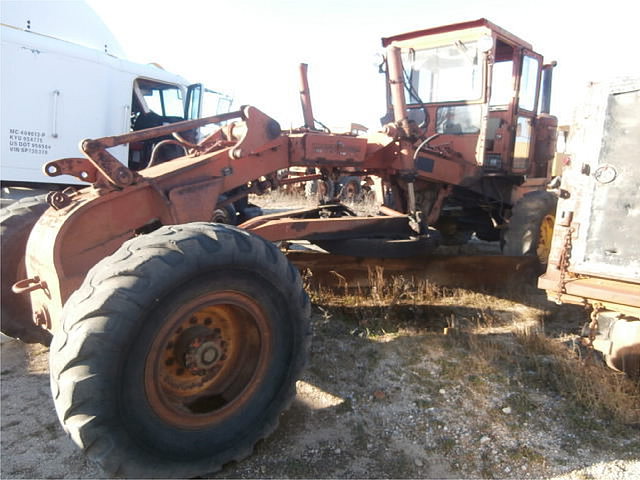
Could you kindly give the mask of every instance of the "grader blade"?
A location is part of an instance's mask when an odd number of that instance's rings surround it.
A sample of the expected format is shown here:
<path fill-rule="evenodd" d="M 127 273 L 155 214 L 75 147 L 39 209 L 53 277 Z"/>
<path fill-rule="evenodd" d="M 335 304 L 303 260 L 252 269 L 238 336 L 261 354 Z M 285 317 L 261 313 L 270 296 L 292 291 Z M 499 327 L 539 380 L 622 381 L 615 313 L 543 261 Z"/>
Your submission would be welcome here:
<path fill-rule="evenodd" d="M 348 256 L 331 255 L 314 252 L 288 252 L 288 258 L 307 278 L 310 285 L 315 288 L 320 287 L 344 291 L 345 289 L 370 288 L 376 282 L 380 282 L 380 274 L 385 283 L 394 277 L 402 276 L 408 283 L 412 282 L 416 284 L 427 281 L 444 287 L 495 290 L 503 289 L 513 284 L 533 283 L 540 270 L 540 265 L 537 258 L 529 256 L 471 255 L 454 256 L 444 255 L 430 255 L 401 258 L 367 258 Z"/>

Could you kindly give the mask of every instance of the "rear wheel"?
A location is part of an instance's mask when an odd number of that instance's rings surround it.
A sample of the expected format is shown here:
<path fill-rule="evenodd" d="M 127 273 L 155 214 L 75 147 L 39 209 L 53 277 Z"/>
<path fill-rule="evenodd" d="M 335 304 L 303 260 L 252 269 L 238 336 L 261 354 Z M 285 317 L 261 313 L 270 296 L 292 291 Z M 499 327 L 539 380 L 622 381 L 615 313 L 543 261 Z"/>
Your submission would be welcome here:
<path fill-rule="evenodd" d="M 111 475 L 141 477 L 184 477 L 214 472 L 232 460 L 239 460 L 251 453 L 254 444 L 276 429 L 279 416 L 295 396 L 295 384 L 307 357 L 309 334 L 309 303 L 297 272 L 272 244 L 232 227 L 198 223 L 175 227 L 164 227 L 148 235 L 131 240 L 91 270 L 81 288 L 71 296 L 63 311 L 62 331 L 54 337 L 50 356 L 53 396 L 59 418 L 75 442 Z"/>
<path fill-rule="evenodd" d="M 17 281 L 26 278 L 25 256 L 28 237 L 34 225 L 47 208 L 46 195 L 24 198 L 2 209 L 0 215 L 0 237 L 2 260 L 0 264 L 1 276 L 1 305 L 0 330 L 5 334 L 14 338 L 18 338 L 27 343 L 41 343 L 49 346 L 51 338 L 50 333 L 34 324 L 28 295 L 24 294 L 20 295 L 12 293 L 11 287 Z"/>
<path fill-rule="evenodd" d="M 534 191 L 521 198 L 514 207 L 504 236 L 503 254 L 516 256 L 525 255 L 537 256 L 541 264 L 546 265 L 549 257 L 554 226 L 557 202 L 557 197 L 554 193 L 546 191 Z"/>
<path fill-rule="evenodd" d="M 333 181 L 329 180 L 315 180 L 315 188 L 310 189 L 316 192 L 314 194 L 319 204 L 327 203 L 333 200 L 335 187 Z"/>
<path fill-rule="evenodd" d="M 340 181 L 341 186 L 339 196 L 340 200 L 348 202 L 354 202 L 358 199 L 361 192 L 361 188 L 360 181 L 359 177 L 350 176 L 345 178 Z"/>

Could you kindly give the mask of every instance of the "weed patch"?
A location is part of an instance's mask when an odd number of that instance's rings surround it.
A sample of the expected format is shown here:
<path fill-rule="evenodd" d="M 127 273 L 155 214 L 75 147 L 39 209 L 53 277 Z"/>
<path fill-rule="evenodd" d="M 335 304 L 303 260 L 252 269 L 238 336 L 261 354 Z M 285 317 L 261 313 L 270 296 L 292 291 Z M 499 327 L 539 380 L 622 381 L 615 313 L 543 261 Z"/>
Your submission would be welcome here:
<path fill-rule="evenodd" d="M 530 303 L 533 307 L 481 292 L 445 288 L 426 282 L 413 283 L 401 276 L 386 280 L 381 269 L 375 269 L 370 272 L 371 290 L 350 290 L 343 295 L 321 290 L 311 291 L 312 300 L 327 314 L 341 319 L 352 326 L 351 334 L 370 339 L 390 334 L 397 336 L 430 334 L 436 336 L 430 339 L 449 353 L 436 360 L 437 377 L 440 385 L 463 384 L 476 396 L 490 393 L 492 383 L 509 385 L 513 392 L 502 402 L 517 416 L 527 416 L 539 406 L 527 391 L 546 391 L 566 399 L 568 417 L 577 429 L 594 429 L 590 417 L 625 425 L 640 426 L 640 386 L 621 374 L 616 374 L 594 360 L 595 354 L 584 355 L 566 342 L 567 331 L 559 328 L 558 323 L 573 326 L 580 323 L 570 319 L 577 313 L 575 309 L 544 308 L 535 297 Z M 519 290 L 516 297 L 520 300 L 526 292 Z M 433 376 L 433 371 L 429 371 L 420 376 Z"/>

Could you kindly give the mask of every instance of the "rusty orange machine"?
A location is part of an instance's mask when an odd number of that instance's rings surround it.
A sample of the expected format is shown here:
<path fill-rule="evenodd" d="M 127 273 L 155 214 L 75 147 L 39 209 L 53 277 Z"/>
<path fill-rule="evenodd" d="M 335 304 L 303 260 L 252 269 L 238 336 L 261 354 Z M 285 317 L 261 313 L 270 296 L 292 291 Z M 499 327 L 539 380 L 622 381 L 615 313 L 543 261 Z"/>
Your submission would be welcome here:
<path fill-rule="evenodd" d="M 386 38 L 389 111 L 383 131 L 365 136 L 333 134 L 316 130 L 303 68 L 302 96 L 306 127 L 283 134 L 277 122 L 251 105 L 227 114 L 82 142 L 83 157 L 52 160 L 43 167 L 48 176 L 72 175 L 91 184 L 83 189 L 61 191 L 13 205 L 2 216 L 2 330 L 29 341 L 48 341 L 49 332 L 53 334 L 50 353 L 52 391 L 58 417 L 71 438 L 111 475 L 182 477 L 212 472 L 249 454 L 254 444 L 275 429 L 280 412 L 290 403 L 307 355 L 309 338 L 309 302 L 297 272 L 272 242 L 305 239 L 331 251 L 361 247 L 363 238 L 375 243 L 371 256 L 411 255 L 431 249 L 439 236 L 454 242 L 472 235 L 497 241 L 511 211 L 504 247 L 512 253 L 539 254 L 545 247 L 545 228 L 553 218 L 554 201 L 544 189 L 553 152 L 555 119 L 546 113 L 537 114 L 540 101 L 548 112 L 551 69 L 528 43 L 483 19 Z M 326 181 L 336 178 L 343 170 L 382 177 L 390 194 L 379 215 L 360 218 L 342 204 L 329 202 L 315 208 L 255 217 L 236 227 L 212 222 L 217 212 L 251 194 L 262 194 L 280 183 L 277 171 L 293 166 L 318 168 Z M 109 153 L 109 147 L 169 136 L 189 151 L 189 155 L 134 172 Z M 209 123 L 224 123 L 219 129 L 196 144 L 185 140 L 185 133 Z"/>

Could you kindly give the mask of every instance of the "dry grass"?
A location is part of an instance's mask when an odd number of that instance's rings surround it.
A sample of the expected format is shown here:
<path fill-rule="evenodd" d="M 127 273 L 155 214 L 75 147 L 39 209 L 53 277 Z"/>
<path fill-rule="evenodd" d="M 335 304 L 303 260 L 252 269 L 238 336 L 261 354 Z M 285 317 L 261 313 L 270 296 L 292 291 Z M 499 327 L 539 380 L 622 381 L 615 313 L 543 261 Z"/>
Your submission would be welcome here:
<path fill-rule="evenodd" d="M 291 189 L 280 189 L 271 191 L 263 195 L 250 195 L 248 200 L 252 203 L 258 205 L 263 208 L 310 208 L 316 204 L 315 200 L 305 197 L 304 193 Z"/>
<path fill-rule="evenodd" d="M 631 380 L 623 374 L 614 372 L 602 365 L 598 360 L 595 352 L 582 348 L 576 342 L 569 346 L 562 342 L 539 333 L 531 335 L 516 335 L 517 339 L 526 354 L 520 361 L 522 369 L 529 369 L 535 372 L 539 383 L 546 385 L 563 395 L 571 399 L 586 412 L 590 412 L 606 417 L 608 416 L 623 424 L 640 426 L 640 383 Z"/>
<path fill-rule="evenodd" d="M 462 361 L 444 364 L 441 374 L 451 379 L 467 382 L 474 388 L 473 378 L 504 377 L 517 391 L 508 398 L 513 410 L 530 411 L 532 406 L 527 389 L 544 389 L 565 398 L 570 407 L 566 415 L 579 427 L 594 416 L 622 425 L 640 426 L 640 384 L 607 368 L 598 358 L 598 354 L 577 345 L 575 332 L 570 332 L 564 317 L 540 304 L 540 293 L 532 288 L 530 300 L 520 287 L 510 295 L 497 296 L 490 293 L 440 287 L 427 281 L 415 283 L 401 277 L 386 278 L 383 271 L 378 268 L 369 272 L 370 289 L 345 287 L 343 291 L 337 292 L 320 288 L 310 291 L 311 298 L 325 313 L 354 323 L 354 333 L 373 337 L 391 332 L 409 334 L 417 330 L 443 333 L 442 340 L 448 349 L 463 349 Z M 549 329 L 552 333 L 545 333 L 545 324 L 558 323 Z"/>

